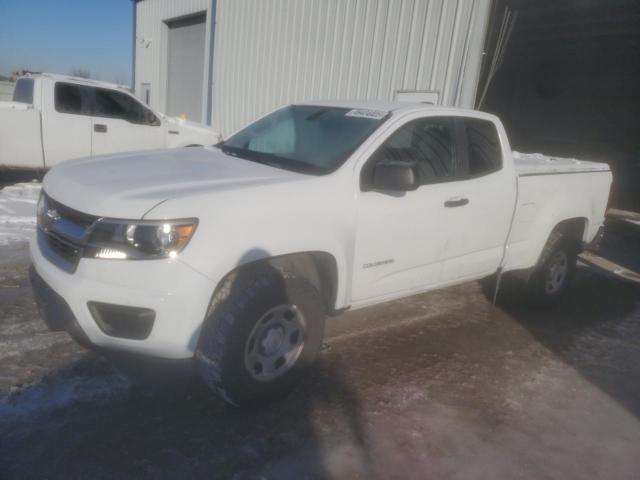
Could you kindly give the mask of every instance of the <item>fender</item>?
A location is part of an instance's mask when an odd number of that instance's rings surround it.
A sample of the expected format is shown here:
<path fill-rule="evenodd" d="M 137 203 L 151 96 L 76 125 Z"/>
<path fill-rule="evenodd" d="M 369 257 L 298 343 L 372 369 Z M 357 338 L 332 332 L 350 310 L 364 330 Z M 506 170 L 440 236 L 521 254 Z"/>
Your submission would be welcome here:
<path fill-rule="evenodd" d="M 348 187 L 341 188 L 351 183 L 351 176 L 347 170 L 346 174 L 335 174 L 321 177 L 294 176 L 287 181 L 285 196 L 280 182 L 245 188 L 241 194 L 237 188 L 171 199 L 159 204 L 145 215 L 145 219 L 183 218 L 186 212 L 199 219 L 199 224 L 190 243 L 177 259 L 218 284 L 231 272 L 241 266 L 255 261 L 319 251 L 332 257 L 336 265 L 337 279 L 334 310 L 347 307 L 350 295 L 355 228 L 355 200 Z M 295 202 L 295 199 L 304 197 L 304 201 Z"/>

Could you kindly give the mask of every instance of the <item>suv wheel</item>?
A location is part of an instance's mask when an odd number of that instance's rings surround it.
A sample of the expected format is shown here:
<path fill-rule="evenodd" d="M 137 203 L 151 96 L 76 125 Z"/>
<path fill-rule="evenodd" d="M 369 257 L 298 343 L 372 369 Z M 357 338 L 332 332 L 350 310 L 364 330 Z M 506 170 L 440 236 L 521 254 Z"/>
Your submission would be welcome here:
<path fill-rule="evenodd" d="M 263 265 L 242 270 L 228 279 L 214 298 L 212 307 L 200 337 L 196 357 L 201 375 L 207 385 L 229 402 L 238 406 L 263 403 L 280 397 L 288 392 L 304 368 L 311 363 L 319 351 L 324 333 L 325 314 L 322 299 L 318 291 L 306 279 L 287 272 L 281 272 L 272 267 Z"/>

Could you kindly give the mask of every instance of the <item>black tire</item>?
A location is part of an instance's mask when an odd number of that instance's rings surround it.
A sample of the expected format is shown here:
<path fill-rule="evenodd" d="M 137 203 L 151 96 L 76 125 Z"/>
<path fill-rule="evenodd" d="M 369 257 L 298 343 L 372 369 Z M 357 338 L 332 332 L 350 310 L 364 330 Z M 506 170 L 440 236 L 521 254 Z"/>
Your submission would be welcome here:
<path fill-rule="evenodd" d="M 526 293 L 530 301 L 535 305 L 546 306 L 556 304 L 566 294 L 575 274 L 578 250 L 578 245 L 576 241 L 569 238 L 560 231 L 554 231 L 550 236 L 542 252 L 537 265 L 531 274 L 527 283 Z M 549 283 L 554 276 L 552 270 L 554 265 L 558 260 L 562 261 L 563 255 L 566 262 L 566 271 L 561 280 L 556 279 L 554 288 Z"/>
<path fill-rule="evenodd" d="M 207 385 L 229 403 L 238 406 L 246 406 L 264 404 L 286 395 L 305 368 L 312 363 L 320 349 L 324 335 L 325 311 L 322 299 L 316 288 L 303 278 L 287 272 L 282 272 L 266 265 L 241 270 L 228 277 L 214 297 L 198 343 L 196 359 L 201 376 Z M 302 346 L 295 360 L 284 373 L 274 379 L 263 381 L 256 380 L 245 364 L 245 349 L 249 348 L 249 337 L 267 312 L 284 304 L 295 306 L 304 319 L 304 328 Z M 259 343 L 254 337 L 252 342 Z"/>

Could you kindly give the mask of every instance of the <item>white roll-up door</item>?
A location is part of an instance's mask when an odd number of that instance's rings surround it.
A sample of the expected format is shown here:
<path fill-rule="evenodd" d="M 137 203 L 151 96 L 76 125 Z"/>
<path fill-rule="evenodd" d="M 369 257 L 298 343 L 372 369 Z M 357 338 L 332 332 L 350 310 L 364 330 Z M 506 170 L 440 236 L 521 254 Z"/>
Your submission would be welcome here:
<path fill-rule="evenodd" d="M 187 119 L 199 122 L 203 121 L 203 89 L 206 24 L 206 15 L 202 14 L 174 21 L 168 23 L 167 96 L 167 114 L 173 116 L 186 115 Z"/>

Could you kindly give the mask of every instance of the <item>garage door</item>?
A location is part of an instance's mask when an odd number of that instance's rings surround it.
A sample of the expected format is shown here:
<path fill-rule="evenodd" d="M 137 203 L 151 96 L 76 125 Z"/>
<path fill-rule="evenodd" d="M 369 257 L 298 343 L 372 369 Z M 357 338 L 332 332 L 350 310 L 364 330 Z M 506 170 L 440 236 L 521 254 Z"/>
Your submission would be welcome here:
<path fill-rule="evenodd" d="M 203 86 L 205 43 L 205 29 L 206 15 L 202 14 L 168 23 L 168 58 L 167 67 L 168 71 L 167 94 L 167 114 L 173 116 L 186 115 L 187 119 L 194 121 L 201 122 L 203 118 L 202 106 L 203 102 Z"/>

